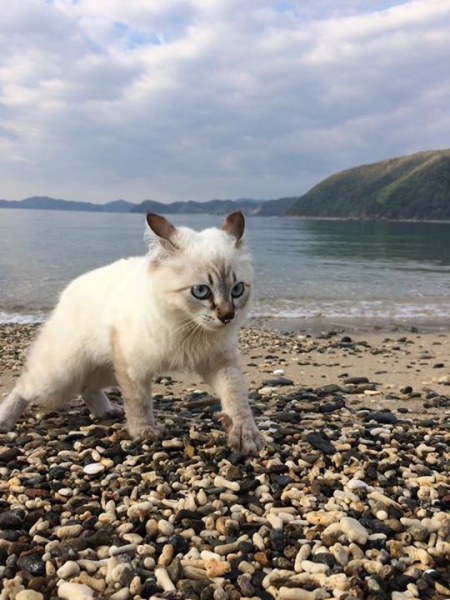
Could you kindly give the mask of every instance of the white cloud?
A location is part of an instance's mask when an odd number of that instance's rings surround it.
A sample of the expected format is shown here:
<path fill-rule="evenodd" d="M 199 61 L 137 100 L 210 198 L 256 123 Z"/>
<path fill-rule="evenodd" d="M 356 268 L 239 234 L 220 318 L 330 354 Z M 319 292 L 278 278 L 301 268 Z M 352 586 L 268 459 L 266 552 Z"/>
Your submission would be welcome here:
<path fill-rule="evenodd" d="M 184 1 L 116 0 L 22 0 L 16 3 L 0 0 L 0 182 L 0 197 L 18 198 L 35 193 L 103 202 L 121 197 L 136 201 L 149 197 L 166 201 L 179 199 L 248 196 L 269 198 L 302 193 L 326 175 L 343 168 L 424 149 L 450 146 L 450 122 L 447 112 L 450 88 L 447 65 L 450 46 L 450 4 L 445 0 L 388 1 L 369 3 L 365 0 L 308 0 L 285 1 L 189 0 Z"/>

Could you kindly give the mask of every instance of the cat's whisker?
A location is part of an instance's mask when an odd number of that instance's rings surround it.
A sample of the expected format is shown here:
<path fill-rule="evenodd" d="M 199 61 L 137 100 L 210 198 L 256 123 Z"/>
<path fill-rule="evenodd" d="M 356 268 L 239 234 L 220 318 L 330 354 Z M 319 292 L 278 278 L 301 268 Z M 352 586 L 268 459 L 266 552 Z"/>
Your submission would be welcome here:
<path fill-rule="evenodd" d="M 203 328 L 200 324 L 195 332 L 195 335 L 192 341 L 192 342 L 194 345 L 198 345 L 198 343 L 201 339 L 204 334 L 206 333 L 204 328 Z"/>
<path fill-rule="evenodd" d="M 170 336 L 173 338 L 175 334 L 176 334 L 183 330 L 183 329 L 187 329 L 187 328 L 190 324 L 194 324 L 196 322 L 191 318 L 189 318 L 185 321 L 177 328 L 172 331 L 170 331 Z"/>
<path fill-rule="evenodd" d="M 189 326 L 193 325 L 197 325 L 195 320 L 189 317 L 184 321 L 176 328 L 168 332 L 172 344 L 174 340 L 174 337 L 178 336 L 182 338 L 183 340 L 183 334 L 187 331 L 185 330 L 189 331 Z"/>
<path fill-rule="evenodd" d="M 185 350 L 190 343 L 193 347 L 197 345 L 197 338 L 206 332 L 202 325 L 198 323 L 196 323 L 196 325 L 190 334 L 185 340 L 183 344 L 180 348 L 180 351 Z"/>
<path fill-rule="evenodd" d="M 192 334 L 190 340 L 191 343 L 195 344 L 197 338 L 204 330 L 201 324 L 197 324 L 195 328 L 193 329 Z"/>
<path fill-rule="evenodd" d="M 200 326 L 199 324 L 195 323 L 195 327 L 191 330 L 188 333 L 188 334 L 183 340 L 181 344 L 178 349 L 178 352 L 182 352 L 187 345 L 189 343 Z"/>

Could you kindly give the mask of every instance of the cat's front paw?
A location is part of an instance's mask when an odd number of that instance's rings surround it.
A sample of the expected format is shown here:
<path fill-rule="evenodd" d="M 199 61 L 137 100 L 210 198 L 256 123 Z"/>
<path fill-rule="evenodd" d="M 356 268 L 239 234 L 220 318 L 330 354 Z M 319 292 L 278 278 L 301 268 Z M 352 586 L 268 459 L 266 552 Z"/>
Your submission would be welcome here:
<path fill-rule="evenodd" d="M 220 417 L 223 425 L 227 433 L 228 446 L 234 451 L 247 455 L 257 455 L 265 444 L 264 440 L 256 424 L 252 418 L 239 421 L 234 421 L 226 414 L 222 413 Z"/>
<path fill-rule="evenodd" d="M 124 415 L 124 411 L 120 406 L 116 405 L 111 405 L 111 408 L 107 411 L 101 415 L 100 419 L 105 421 L 112 420 L 121 419 Z"/>
<path fill-rule="evenodd" d="M 147 425 L 147 426 L 137 429 L 130 430 L 130 434 L 134 442 L 139 442 L 148 441 L 152 442 L 157 440 L 162 437 L 164 432 L 163 428 L 161 428 L 151 425 Z"/>

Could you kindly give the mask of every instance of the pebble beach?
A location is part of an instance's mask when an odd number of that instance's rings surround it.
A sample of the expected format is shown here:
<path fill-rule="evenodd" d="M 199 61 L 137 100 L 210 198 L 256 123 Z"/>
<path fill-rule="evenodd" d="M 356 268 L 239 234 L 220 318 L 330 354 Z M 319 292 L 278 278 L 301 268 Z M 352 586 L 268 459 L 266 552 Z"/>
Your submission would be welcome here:
<path fill-rule="evenodd" d="M 266 322 L 249 323 L 239 342 L 253 412 L 267 444 L 256 458 L 230 452 L 217 415 L 221 406 L 201 380 L 187 374 L 157 377 L 154 389 L 157 422 L 165 427 L 164 439 L 151 444 L 136 444 L 129 439 L 123 422 L 95 420 L 76 398 L 65 412 L 40 415 L 30 409 L 12 432 L 0 435 L 0 600 L 94 599 L 267 600 L 397 600 L 450 598 L 450 338 L 445 329 L 430 332 L 419 328 L 352 331 L 339 329 L 286 331 L 271 329 Z M 13 386 L 38 325 L 0 325 L 0 400 Z M 123 404 L 119 389 L 108 391 L 112 401 Z"/>

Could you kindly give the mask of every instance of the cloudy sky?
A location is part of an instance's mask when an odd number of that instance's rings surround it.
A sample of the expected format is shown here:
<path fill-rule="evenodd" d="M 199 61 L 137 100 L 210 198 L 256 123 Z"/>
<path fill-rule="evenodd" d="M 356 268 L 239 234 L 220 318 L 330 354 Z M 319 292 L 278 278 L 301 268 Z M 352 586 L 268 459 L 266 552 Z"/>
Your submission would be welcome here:
<path fill-rule="evenodd" d="M 0 198 L 18 199 L 35 194 L 103 203 L 120 197 L 137 203 L 147 198 L 163 201 L 241 197 L 272 198 L 303 193 L 329 174 L 350 167 L 416 151 L 450 147 L 450 0 L 0 0 Z"/>

